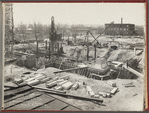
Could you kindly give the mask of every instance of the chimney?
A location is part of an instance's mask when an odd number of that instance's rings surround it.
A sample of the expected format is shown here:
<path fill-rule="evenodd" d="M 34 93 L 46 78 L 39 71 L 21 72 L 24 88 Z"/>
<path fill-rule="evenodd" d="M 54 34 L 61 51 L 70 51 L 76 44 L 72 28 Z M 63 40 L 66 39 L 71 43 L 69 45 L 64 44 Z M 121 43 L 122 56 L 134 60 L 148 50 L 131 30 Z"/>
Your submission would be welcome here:
<path fill-rule="evenodd" d="M 123 18 L 121 18 L 121 25 L 123 22 Z"/>

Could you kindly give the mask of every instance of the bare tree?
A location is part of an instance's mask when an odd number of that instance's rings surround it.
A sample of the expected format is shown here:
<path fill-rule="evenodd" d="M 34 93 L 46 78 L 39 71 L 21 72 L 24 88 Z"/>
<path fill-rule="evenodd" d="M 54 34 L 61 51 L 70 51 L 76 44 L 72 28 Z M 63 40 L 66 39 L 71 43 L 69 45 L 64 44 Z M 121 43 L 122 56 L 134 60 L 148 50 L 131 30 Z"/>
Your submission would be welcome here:
<path fill-rule="evenodd" d="M 26 26 L 28 25 L 26 25 L 21 22 L 20 26 L 19 24 L 19 29 L 20 33 L 23 37 L 24 42 L 25 42 L 27 35 L 26 29 L 27 27 Z"/>
<path fill-rule="evenodd" d="M 35 21 L 34 23 L 34 29 L 33 27 L 34 31 L 35 38 L 36 42 L 38 40 L 37 33 L 37 25 Z"/>
<path fill-rule="evenodd" d="M 104 27 L 100 25 L 100 26 L 97 27 L 97 33 L 99 34 L 104 31 Z"/>
<path fill-rule="evenodd" d="M 77 30 L 75 30 L 72 32 L 72 36 L 74 40 L 74 42 L 76 42 L 76 38 L 78 34 Z"/>
<path fill-rule="evenodd" d="M 63 34 L 62 35 L 62 37 L 66 37 L 64 36 L 67 35 L 68 25 L 66 24 L 62 25 L 64 24 L 60 24 L 56 25 L 56 29 L 55 27 L 57 33 Z"/>
<path fill-rule="evenodd" d="M 142 35 L 146 34 L 144 32 L 144 27 L 142 26 L 136 25 L 135 27 L 137 31 L 136 35 L 144 36 Z"/>

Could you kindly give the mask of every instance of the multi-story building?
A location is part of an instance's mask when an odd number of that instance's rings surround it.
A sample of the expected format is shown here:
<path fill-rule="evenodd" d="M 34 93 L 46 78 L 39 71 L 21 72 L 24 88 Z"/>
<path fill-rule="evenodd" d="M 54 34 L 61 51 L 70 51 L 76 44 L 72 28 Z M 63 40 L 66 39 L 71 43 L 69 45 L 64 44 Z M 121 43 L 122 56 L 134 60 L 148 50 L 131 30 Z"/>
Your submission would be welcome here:
<path fill-rule="evenodd" d="M 110 24 L 112 25 L 108 24 L 105 24 L 105 28 L 107 28 L 106 32 L 105 30 L 105 35 L 125 35 L 130 36 L 135 35 L 135 24 L 124 24 L 123 25 L 122 20 L 120 24 Z"/>

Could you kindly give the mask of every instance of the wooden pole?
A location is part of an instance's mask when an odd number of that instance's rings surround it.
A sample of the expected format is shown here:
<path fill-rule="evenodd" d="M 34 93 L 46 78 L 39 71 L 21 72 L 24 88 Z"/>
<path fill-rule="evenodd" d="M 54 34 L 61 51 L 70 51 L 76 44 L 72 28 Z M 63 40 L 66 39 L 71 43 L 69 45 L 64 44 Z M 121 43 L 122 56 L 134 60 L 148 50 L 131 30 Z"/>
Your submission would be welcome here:
<path fill-rule="evenodd" d="M 89 46 L 87 44 L 87 61 L 89 61 Z"/>
<path fill-rule="evenodd" d="M 47 51 L 47 39 L 46 42 L 46 48 L 45 48 Z"/>
<path fill-rule="evenodd" d="M 95 52 L 94 55 L 96 61 L 96 45 L 94 45 Z"/>
<path fill-rule="evenodd" d="M 57 95 L 71 98 L 83 100 L 88 101 L 92 101 L 101 102 L 102 104 L 103 100 L 94 98 L 86 97 L 73 95 L 69 94 L 65 94 L 52 91 L 43 90 L 39 90 L 39 91 L 43 91 L 43 92 Z"/>
<path fill-rule="evenodd" d="M 57 43 L 57 50 L 58 56 L 60 54 L 59 47 L 59 43 Z"/>
<path fill-rule="evenodd" d="M 38 39 L 37 41 L 37 55 L 38 53 Z"/>
<path fill-rule="evenodd" d="M 51 53 L 50 48 L 50 40 L 49 43 L 49 60 L 51 56 L 51 54 L 50 51 Z"/>

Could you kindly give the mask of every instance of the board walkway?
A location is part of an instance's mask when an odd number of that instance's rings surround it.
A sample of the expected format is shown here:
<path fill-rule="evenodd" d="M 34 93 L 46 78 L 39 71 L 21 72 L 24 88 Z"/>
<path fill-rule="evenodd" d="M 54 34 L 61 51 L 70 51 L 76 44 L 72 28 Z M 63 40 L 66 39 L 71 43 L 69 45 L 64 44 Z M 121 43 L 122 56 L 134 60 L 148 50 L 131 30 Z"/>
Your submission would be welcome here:
<path fill-rule="evenodd" d="M 24 86 L 7 90 L 4 91 L 4 110 L 56 110 L 75 111 L 80 111 L 82 110 L 61 100 L 54 97 L 50 94 L 47 94 L 43 92 L 38 91 L 35 89 L 31 87 L 26 85 L 27 86 Z"/>

